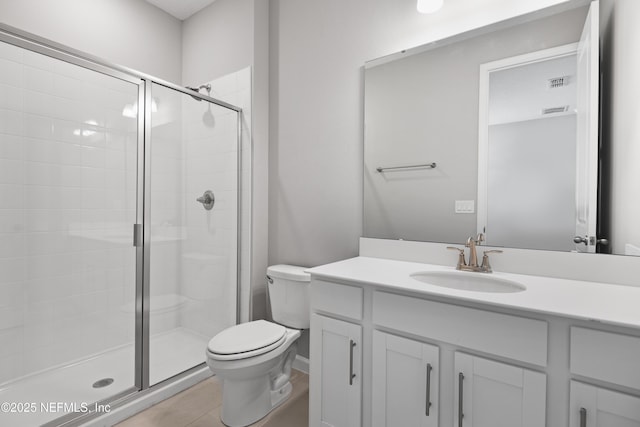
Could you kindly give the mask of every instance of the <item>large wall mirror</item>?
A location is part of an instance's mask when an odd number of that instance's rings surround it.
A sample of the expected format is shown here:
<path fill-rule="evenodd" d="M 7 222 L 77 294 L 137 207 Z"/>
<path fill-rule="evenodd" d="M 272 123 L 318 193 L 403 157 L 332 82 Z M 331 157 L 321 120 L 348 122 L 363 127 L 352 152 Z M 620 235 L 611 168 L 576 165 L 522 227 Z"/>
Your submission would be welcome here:
<path fill-rule="evenodd" d="M 517 248 L 640 255 L 640 165 L 640 126 L 636 125 L 640 84 L 640 61 L 631 58 L 640 37 L 636 18 L 640 18 L 640 3 L 636 0 L 571 0 L 555 7 L 365 63 L 364 168 L 364 237 L 455 243 L 465 242 L 468 237 L 484 232 L 487 245 Z"/>

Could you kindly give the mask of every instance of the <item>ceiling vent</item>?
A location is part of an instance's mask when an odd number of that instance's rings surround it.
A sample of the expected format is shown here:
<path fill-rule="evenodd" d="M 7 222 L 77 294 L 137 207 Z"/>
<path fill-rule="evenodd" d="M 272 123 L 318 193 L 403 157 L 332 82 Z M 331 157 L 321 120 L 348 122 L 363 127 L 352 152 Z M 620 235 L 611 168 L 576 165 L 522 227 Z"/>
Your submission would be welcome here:
<path fill-rule="evenodd" d="M 543 108 L 542 110 L 542 114 L 544 115 L 561 113 L 566 112 L 569 110 L 569 105 L 565 105 L 565 106 L 554 107 L 548 108 Z"/>
<path fill-rule="evenodd" d="M 569 76 L 564 76 L 560 77 L 557 77 L 549 79 L 548 80 L 548 88 L 551 89 L 555 89 L 564 87 L 569 85 Z"/>

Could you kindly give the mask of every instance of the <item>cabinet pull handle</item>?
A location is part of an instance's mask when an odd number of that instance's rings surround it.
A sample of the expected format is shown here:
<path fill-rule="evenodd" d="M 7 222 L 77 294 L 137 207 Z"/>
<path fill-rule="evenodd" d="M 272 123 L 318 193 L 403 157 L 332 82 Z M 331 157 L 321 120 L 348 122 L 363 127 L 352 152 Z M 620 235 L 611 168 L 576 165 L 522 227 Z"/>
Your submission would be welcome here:
<path fill-rule="evenodd" d="M 461 373 L 460 371 L 458 381 L 459 379 L 459 395 L 458 416 L 458 427 L 463 427 L 463 420 L 464 416 L 463 411 L 463 384 L 464 376 L 462 372 Z"/>
<path fill-rule="evenodd" d="M 431 405 L 430 396 L 430 387 L 431 379 L 430 381 L 431 373 L 432 369 L 433 369 L 431 364 L 427 364 L 426 369 L 426 408 L 425 412 L 426 416 L 430 416 L 430 409 Z"/>
<path fill-rule="evenodd" d="M 580 408 L 580 427 L 587 427 L 586 418 L 587 414 L 587 410 L 583 407 L 584 408 Z"/>
<path fill-rule="evenodd" d="M 349 369 L 349 385 L 353 385 L 353 380 L 356 376 L 356 375 L 353 371 L 353 350 L 356 345 L 356 343 L 352 340 L 350 340 L 350 348 Z"/>

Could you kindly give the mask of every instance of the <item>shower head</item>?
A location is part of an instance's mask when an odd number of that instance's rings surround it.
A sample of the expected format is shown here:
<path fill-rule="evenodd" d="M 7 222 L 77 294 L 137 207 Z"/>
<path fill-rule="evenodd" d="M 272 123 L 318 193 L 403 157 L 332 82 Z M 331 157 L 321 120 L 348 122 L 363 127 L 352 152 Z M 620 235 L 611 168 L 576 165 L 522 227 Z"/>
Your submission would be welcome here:
<path fill-rule="evenodd" d="M 185 86 L 185 88 L 199 93 L 201 89 L 205 89 L 207 90 L 207 94 L 210 95 L 211 89 L 211 84 L 208 84 L 204 85 L 200 85 L 199 87 L 195 87 Z M 201 98 L 196 97 L 192 95 L 191 96 L 198 101 L 201 101 Z"/>

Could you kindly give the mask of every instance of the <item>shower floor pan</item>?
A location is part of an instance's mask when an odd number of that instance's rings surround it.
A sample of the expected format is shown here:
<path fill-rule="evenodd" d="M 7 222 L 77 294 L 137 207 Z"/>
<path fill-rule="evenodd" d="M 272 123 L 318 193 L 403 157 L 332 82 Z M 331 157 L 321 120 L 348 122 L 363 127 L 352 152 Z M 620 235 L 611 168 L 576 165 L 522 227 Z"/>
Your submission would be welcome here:
<path fill-rule="evenodd" d="M 0 388 L 0 404 L 4 405 L 0 413 L 0 426 L 30 427 L 44 424 L 68 413 L 68 408 L 74 404 L 82 411 L 82 403 L 93 410 L 94 403 L 120 393 L 134 385 L 134 346 L 131 344 L 108 351 L 94 357 L 63 367 L 46 371 L 25 377 Z M 196 333 L 180 327 L 151 337 L 150 374 L 150 381 L 152 385 L 177 374 L 182 371 L 205 361 L 205 350 L 208 340 Z M 12 406 L 6 408 L 7 403 Z"/>

